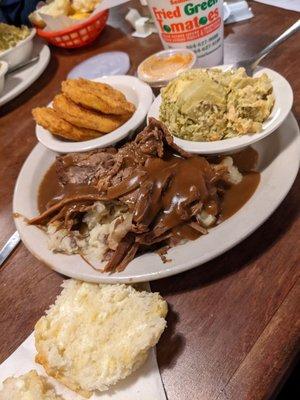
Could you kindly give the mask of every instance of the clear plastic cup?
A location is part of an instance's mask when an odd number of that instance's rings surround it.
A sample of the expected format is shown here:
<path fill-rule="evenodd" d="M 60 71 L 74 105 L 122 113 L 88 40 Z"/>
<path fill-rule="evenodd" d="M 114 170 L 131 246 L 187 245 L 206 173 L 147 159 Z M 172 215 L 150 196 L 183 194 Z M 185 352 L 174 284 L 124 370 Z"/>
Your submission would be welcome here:
<path fill-rule="evenodd" d="M 179 49 L 171 49 L 165 50 L 155 53 L 139 64 L 137 72 L 138 78 L 149 84 L 151 87 L 156 88 L 162 87 L 167 85 L 169 81 L 175 78 L 180 74 L 192 68 L 196 61 L 196 54 L 190 50 L 183 48 Z"/>

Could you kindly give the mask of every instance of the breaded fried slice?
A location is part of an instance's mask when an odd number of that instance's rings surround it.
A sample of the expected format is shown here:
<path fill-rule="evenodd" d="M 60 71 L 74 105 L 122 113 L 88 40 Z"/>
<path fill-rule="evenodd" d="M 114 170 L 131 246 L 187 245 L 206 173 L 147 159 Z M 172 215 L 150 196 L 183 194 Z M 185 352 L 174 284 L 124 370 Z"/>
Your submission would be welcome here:
<path fill-rule="evenodd" d="M 119 91 L 106 84 L 95 82 L 81 78 L 77 79 L 62 81 L 62 92 L 74 102 L 85 107 L 107 114 L 113 114 L 117 115 L 128 114 L 132 114 L 135 110 L 135 106 L 131 103 L 127 101 L 125 96 Z"/>
<path fill-rule="evenodd" d="M 150 348 L 155 346 L 166 326 L 167 304 L 159 294 L 136 290 L 131 285 L 117 284 L 93 284 L 70 279 L 63 283 L 63 291 L 57 298 L 55 303 L 37 323 L 35 329 L 36 362 L 42 364 L 48 374 L 56 379 L 72 390 L 85 397 L 89 397 L 94 390 L 104 391 L 129 375 L 145 362 Z"/>
<path fill-rule="evenodd" d="M 54 97 L 53 103 L 53 107 L 56 112 L 66 121 L 70 123 L 79 127 L 91 129 L 106 133 L 112 132 L 126 122 L 130 118 L 130 114 L 118 116 L 118 115 L 105 114 L 88 109 L 76 104 L 62 93 Z"/>
<path fill-rule="evenodd" d="M 60 115 L 54 110 L 50 108 L 43 107 L 39 107 L 32 110 L 33 116 L 37 124 L 48 130 L 55 135 L 60 136 L 73 141 L 81 141 L 93 139 L 102 135 L 99 131 L 88 129 L 78 127 L 62 119 Z"/>

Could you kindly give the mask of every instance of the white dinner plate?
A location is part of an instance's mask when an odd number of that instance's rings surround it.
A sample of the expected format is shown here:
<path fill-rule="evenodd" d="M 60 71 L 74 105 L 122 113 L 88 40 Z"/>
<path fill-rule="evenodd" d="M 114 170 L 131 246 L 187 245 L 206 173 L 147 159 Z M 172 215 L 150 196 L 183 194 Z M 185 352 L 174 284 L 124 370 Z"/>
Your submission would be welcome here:
<path fill-rule="evenodd" d="M 33 49 L 31 58 L 36 57 L 39 53 L 39 60 L 35 62 L 35 63 L 16 71 L 5 75 L 5 83 L 3 92 L 1 92 L 0 97 L 0 106 L 4 105 L 4 104 L 13 99 L 28 88 L 31 84 L 37 80 L 44 71 L 49 63 L 50 57 L 50 51 L 48 46 L 38 38 L 33 38 Z"/>
<path fill-rule="evenodd" d="M 106 147 L 114 144 L 128 136 L 143 123 L 146 118 L 148 112 L 153 101 L 153 93 L 149 85 L 132 76 L 124 75 L 117 75 L 113 76 L 110 76 L 92 79 L 93 81 L 106 83 L 121 91 L 126 96 L 127 100 L 131 102 L 136 106 L 136 110 L 130 119 L 117 129 L 112 132 L 91 140 L 78 142 L 66 141 L 50 133 L 49 131 L 38 125 L 36 127 L 36 136 L 41 143 L 49 149 L 61 153 L 89 151 L 93 149 Z"/>
<path fill-rule="evenodd" d="M 87 281 L 112 283 L 121 282 L 125 283 L 154 280 L 179 273 L 200 265 L 218 256 L 234 246 L 247 237 L 267 219 L 282 201 L 291 187 L 298 171 L 300 154 L 300 137 L 298 126 L 294 116 L 290 114 L 275 134 L 264 139 L 253 146 L 259 152 L 259 162 L 258 169 L 261 173 L 261 179 L 257 189 L 249 201 L 233 216 L 219 225 L 209 230 L 208 234 L 194 241 L 190 241 L 169 250 L 167 258 L 173 260 L 164 264 L 156 253 L 150 252 L 140 256 L 131 261 L 125 270 L 119 273 L 102 273 L 93 269 L 78 255 L 65 255 L 52 252 L 48 250 L 46 233 L 37 227 L 27 225 L 22 217 L 15 218 L 15 223 L 24 244 L 36 257 L 53 269 L 67 276 Z M 13 211 L 29 218 L 37 216 L 37 194 L 40 183 L 45 173 L 57 155 L 38 144 L 26 160 L 19 175 L 15 189 L 13 203 Z"/>
<path fill-rule="evenodd" d="M 174 142 L 179 146 L 188 152 L 200 154 L 218 154 L 227 153 L 239 150 L 252 144 L 264 138 L 276 130 L 285 119 L 292 108 L 293 100 L 293 93 L 290 85 L 284 77 L 278 73 L 268 68 L 258 68 L 253 77 L 266 73 L 272 82 L 275 99 L 275 103 L 272 112 L 267 120 L 262 125 L 262 130 L 257 133 L 249 134 L 238 137 L 221 140 L 206 142 L 184 140 L 174 136 Z M 159 110 L 162 100 L 160 94 L 154 101 L 149 111 L 148 118 L 153 117 L 159 120 Z M 224 70 L 229 69 L 228 65 L 216 67 Z"/>

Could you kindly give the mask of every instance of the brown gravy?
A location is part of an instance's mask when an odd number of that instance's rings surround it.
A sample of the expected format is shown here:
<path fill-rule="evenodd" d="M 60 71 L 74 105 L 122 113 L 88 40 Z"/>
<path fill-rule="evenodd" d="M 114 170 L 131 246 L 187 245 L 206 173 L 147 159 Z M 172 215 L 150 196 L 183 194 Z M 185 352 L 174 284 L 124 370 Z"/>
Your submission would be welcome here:
<path fill-rule="evenodd" d="M 251 197 L 255 191 L 260 181 L 260 173 L 255 171 L 256 166 L 258 161 L 258 154 L 251 146 L 241 151 L 233 154 L 231 156 L 233 159 L 234 163 L 238 168 L 241 173 L 243 173 L 243 181 L 236 185 L 233 185 L 226 191 L 221 204 L 221 216 L 222 220 L 228 219 L 230 217 L 243 207 L 243 206 Z"/>
<path fill-rule="evenodd" d="M 48 208 L 55 203 L 61 200 L 68 195 L 93 194 L 97 194 L 98 192 L 96 188 L 92 186 L 88 185 L 80 185 L 68 184 L 64 186 L 59 183 L 58 177 L 56 173 L 56 165 L 54 162 L 51 166 L 46 173 L 40 185 L 38 195 L 38 209 L 41 214 Z"/>
<path fill-rule="evenodd" d="M 256 150 L 255 150 L 251 147 L 247 147 L 246 149 L 230 155 L 233 159 L 234 163 L 238 168 L 241 173 L 255 170 L 258 160 L 258 154 Z"/>
<path fill-rule="evenodd" d="M 232 185 L 226 192 L 221 203 L 221 216 L 223 220 L 227 219 L 237 212 L 251 197 L 255 191 L 259 183 L 260 179 L 260 174 L 257 172 L 252 171 L 243 174 L 243 179 L 240 183 L 236 185 Z"/>
<path fill-rule="evenodd" d="M 59 195 L 63 193 L 63 186 L 59 182 L 56 172 L 56 163 L 54 162 L 48 170 L 44 176 L 42 181 L 39 187 L 38 196 L 38 209 L 41 214 L 47 209 L 47 204 L 54 198 Z"/>
<path fill-rule="evenodd" d="M 221 203 L 221 218 L 224 220 L 230 217 L 240 209 L 251 197 L 255 191 L 260 181 L 260 174 L 254 171 L 257 162 L 258 156 L 257 152 L 250 147 L 240 152 L 232 155 L 235 164 L 243 174 L 244 178 L 240 184 L 232 186 L 226 191 Z M 47 171 L 40 185 L 38 195 L 38 209 L 41 214 L 48 208 L 51 203 L 60 199 L 68 193 L 95 193 L 98 191 L 91 186 L 85 185 L 67 185 L 64 187 L 59 183 L 56 171 L 55 162 Z M 194 230 L 188 227 L 178 227 L 177 235 L 187 237 L 194 240 L 199 235 Z M 166 195 L 165 200 L 171 208 L 175 207 L 171 200 Z M 195 184 L 194 177 L 198 174 L 193 174 L 186 182 Z M 152 174 L 157 166 L 151 165 Z M 197 163 L 192 158 L 188 163 Z M 189 182 L 191 180 L 194 182 Z"/>
<path fill-rule="evenodd" d="M 177 237 L 179 241 L 184 240 L 195 240 L 200 236 L 201 236 L 200 232 L 199 232 L 188 225 L 184 224 L 176 226 L 172 229 L 172 233 Z"/>
<path fill-rule="evenodd" d="M 192 157 L 186 159 L 170 155 L 167 159 L 163 160 L 159 158 L 148 158 L 145 163 L 144 169 L 146 172 L 146 176 L 137 171 L 136 175 L 126 180 L 122 181 L 120 185 L 123 190 L 130 187 L 131 182 L 136 183 L 141 187 L 140 193 L 140 197 L 137 201 L 133 216 L 133 221 L 138 223 L 141 222 L 148 226 L 155 220 L 157 224 L 161 224 L 164 231 L 179 225 L 182 221 L 182 214 L 186 213 L 187 217 L 191 211 L 188 205 L 200 198 L 202 200 L 207 199 L 208 195 L 207 181 L 213 180 L 214 174 L 210 166 L 206 159 L 202 157 Z M 147 197 L 148 192 L 147 188 L 152 187 L 150 201 Z M 116 197 L 121 197 L 124 191 L 120 191 Z M 112 188 L 115 191 L 118 185 Z M 187 221 L 190 218 L 186 217 Z"/>

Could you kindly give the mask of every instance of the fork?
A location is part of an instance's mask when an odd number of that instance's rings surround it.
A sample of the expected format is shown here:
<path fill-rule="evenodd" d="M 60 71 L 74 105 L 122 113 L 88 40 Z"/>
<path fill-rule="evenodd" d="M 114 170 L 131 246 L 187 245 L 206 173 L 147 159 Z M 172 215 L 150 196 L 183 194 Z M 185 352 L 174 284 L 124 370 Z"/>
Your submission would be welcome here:
<path fill-rule="evenodd" d="M 254 56 L 247 60 L 240 61 L 230 66 L 230 68 L 237 68 L 244 67 L 248 76 L 252 76 L 254 70 L 263 58 L 267 56 L 272 50 L 283 42 L 300 29 L 300 19 L 291 26 L 277 38 L 267 46 Z"/>

